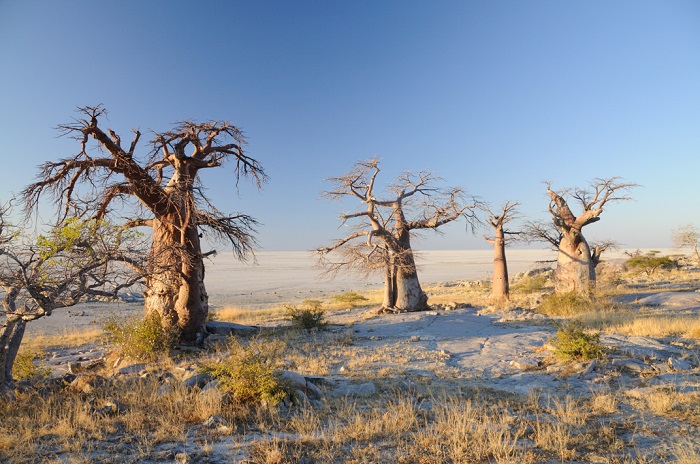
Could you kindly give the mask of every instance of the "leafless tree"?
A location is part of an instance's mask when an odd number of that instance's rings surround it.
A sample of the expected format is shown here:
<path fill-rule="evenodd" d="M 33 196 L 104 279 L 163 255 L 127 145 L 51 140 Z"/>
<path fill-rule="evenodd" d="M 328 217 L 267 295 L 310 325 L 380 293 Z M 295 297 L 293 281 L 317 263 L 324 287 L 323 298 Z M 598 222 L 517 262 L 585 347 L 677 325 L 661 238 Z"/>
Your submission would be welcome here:
<path fill-rule="evenodd" d="M 555 291 L 559 293 L 574 291 L 589 295 L 595 288 L 595 266 L 600 256 L 601 248 L 596 257 L 583 235 L 582 230 L 585 226 L 598 221 L 605 205 L 614 202 L 631 199 L 626 192 L 638 184 L 621 182 L 617 176 L 609 179 L 593 179 L 588 189 L 552 190 L 551 183 L 547 183 L 547 192 L 550 199 L 549 208 L 556 234 L 549 233 L 547 228 L 538 227 L 542 238 L 558 246 L 557 268 L 555 275 Z M 580 206 L 582 211 L 579 216 L 575 216 L 569 206 L 567 199 L 572 200 Z"/>
<path fill-rule="evenodd" d="M 106 111 L 100 106 L 79 108 L 82 119 L 59 126 L 64 135 L 72 136 L 79 142 L 80 150 L 77 155 L 54 162 L 47 162 L 41 168 L 36 182 L 27 187 L 23 193 L 26 208 L 29 212 L 36 207 L 43 193 L 55 199 L 63 220 L 70 213 L 98 219 L 120 215 L 130 227 L 152 227 L 152 243 L 150 251 L 145 296 L 146 313 L 158 312 L 166 326 L 178 327 L 184 340 L 193 340 L 203 333 L 208 312 L 208 297 L 204 284 L 204 267 L 200 229 L 218 239 L 229 242 L 239 258 L 245 258 L 253 251 L 256 220 L 244 214 L 225 214 L 217 210 L 203 194 L 199 175 L 201 170 L 219 167 L 228 162 L 234 162 L 234 178 L 237 184 L 240 177 L 252 177 L 259 188 L 266 179 L 262 166 L 243 152 L 245 138 L 237 127 L 227 122 L 200 123 L 185 121 L 176 124 L 172 130 L 153 134 L 151 149 L 139 158 L 135 152 L 141 136 L 137 129 L 128 148 L 124 148 L 120 137 L 112 130 L 99 127 Z"/>
<path fill-rule="evenodd" d="M 690 224 L 686 224 L 675 229 L 672 234 L 673 243 L 676 248 L 692 248 L 696 259 L 700 262 L 700 253 L 698 247 L 698 241 L 700 241 L 700 233 L 694 225 Z"/>
<path fill-rule="evenodd" d="M 145 257 L 148 248 L 141 235 L 99 220 L 85 220 L 73 219 L 34 241 L 6 222 L 8 208 L 4 207 L 0 212 L 0 284 L 4 291 L 0 313 L 0 393 L 11 395 L 13 390 L 12 368 L 28 322 L 51 315 L 54 310 L 75 305 L 85 297 L 107 297 L 116 298 L 119 292 L 140 282 L 147 271 Z"/>
<path fill-rule="evenodd" d="M 376 196 L 375 182 L 380 171 L 378 159 L 357 163 L 349 173 L 329 180 L 333 188 L 323 195 L 333 200 L 349 197 L 359 200 L 365 207 L 360 211 L 340 215 L 342 227 L 352 220 L 350 234 L 327 247 L 318 248 L 320 263 L 335 273 L 345 268 L 367 273 L 384 269 L 385 289 L 382 310 L 391 312 L 402 311 L 415 311 L 427 308 L 427 296 L 421 289 L 410 239 L 412 231 L 428 229 L 434 230 L 463 216 L 469 224 L 476 221 L 475 210 L 478 205 L 476 199 L 469 205 L 464 204 L 465 196 L 460 188 L 440 189 L 434 185 L 439 179 L 427 171 L 403 173 L 391 187 L 383 200 Z M 335 258 L 328 257 L 331 252 Z M 413 216 L 409 220 L 407 214 Z"/>
<path fill-rule="evenodd" d="M 505 249 L 509 236 L 520 235 L 519 231 L 508 230 L 505 226 L 517 217 L 517 208 L 521 203 L 506 201 L 501 207 L 501 209 L 498 213 L 494 213 L 490 208 L 485 207 L 488 216 L 488 223 L 494 230 L 494 235 L 491 237 L 485 236 L 485 239 L 494 246 L 494 270 L 492 284 L 491 300 L 495 303 L 500 303 L 507 302 L 510 297 L 506 254 Z"/>

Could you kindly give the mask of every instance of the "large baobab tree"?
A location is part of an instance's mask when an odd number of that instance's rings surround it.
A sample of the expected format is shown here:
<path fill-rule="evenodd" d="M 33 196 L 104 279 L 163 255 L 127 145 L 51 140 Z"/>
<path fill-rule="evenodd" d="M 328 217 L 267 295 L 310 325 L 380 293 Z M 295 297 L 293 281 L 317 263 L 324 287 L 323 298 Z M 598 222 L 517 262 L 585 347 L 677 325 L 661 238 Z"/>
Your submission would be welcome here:
<path fill-rule="evenodd" d="M 511 202 L 507 201 L 502 206 L 500 212 L 496 213 L 489 208 L 484 208 L 489 216 L 488 222 L 494 231 L 493 237 L 485 237 L 486 240 L 494 246 L 494 269 L 492 282 L 491 301 L 497 304 L 507 302 L 510 297 L 506 255 L 505 249 L 508 238 L 507 236 L 518 233 L 506 229 L 506 225 L 516 218 L 517 212 L 516 208 L 521 204 L 518 202 Z"/>
<path fill-rule="evenodd" d="M 595 288 L 596 275 L 595 266 L 600 257 L 601 248 L 593 253 L 582 232 L 584 227 L 599 220 L 604 207 L 607 203 L 630 199 L 626 192 L 637 184 L 621 182 L 619 178 L 615 177 L 609 179 L 596 179 L 591 182 L 588 189 L 561 190 L 557 191 L 551 189 L 551 184 L 547 182 L 547 193 L 550 199 L 549 209 L 558 237 L 545 238 L 554 244 L 558 242 L 557 268 L 555 274 L 555 292 L 560 293 L 573 291 L 579 293 L 589 295 Z M 579 204 L 582 210 L 579 216 L 575 216 L 569 206 L 567 198 Z"/>
<path fill-rule="evenodd" d="M 380 171 L 378 159 L 368 161 L 357 163 L 350 172 L 342 176 L 329 179 L 333 187 L 324 195 L 333 200 L 349 197 L 359 200 L 365 207 L 359 212 L 341 214 L 342 225 L 355 221 L 350 234 L 327 247 L 319 248 L 321 263 L 336 271 L 345 267 L 360 269 L 366 272 L 383 269 L 385 276 L 385 291 L 382 310 L 391 312 L 423 310 L 427 308 L 427 296 L 421 289 L 411 243 L 412 231 L 437 228 L 464 216 L 470 223 L 475 220 L 474 210 L 478 204 L 463 205 L 463 194 L 460 188 L 440 189 L 434 185 L 439 179 L 427 171 L 402 174 L 390 188 L 384 199 L 376 197 L 375 182 Z M 327 255 L 335 251 L 341 259 L 333 262 Z M 409 220 L 407 213 L 413 216 Z"/>
<path fill-rule="evenodd" d="M 211 234 L 213 238 L 229 242 L 238 256 L 244 258 L 253 251 L 256 220 L 244 214 L 229 215 L 218 211 L 203 194 L 200 181 L 200 171 L 222 166 L 228 162 L 234 162 L 234 177 L 236 184 L 241 177 L 252 177 L 259 188 L 266 178 L 260 163 L 243 153 L 244 136 L 237 127 L 227 122 L 213 122 L 199 123 L 188 121 L 177 123 L 172 130 L 154 134 L 148 151 L 141 157 L 135 154 L 141 135 L 137 129 L 128 148 L 123 147 L 121 139 L 114 131 L 99 126 L 105 111 L 101 106 L 80 108 L 82 119 L 60 126 L 65 135 L 73 136 L 79 141 L 80 151 L 74 156 L 43 165 L 36 182 L 27 187 L 23 193 L 26 207 L 30 211 L 37 205 L 42 194 L 49 193 L 65 216 L 71 211 L 78 211 L 81 216 L 100 219 L 121 214 L 120 220 L 133 227 L 152 227 L 152 244 L 149 254 L 149 266 L 145 292 L 145 312 L 158 312 L 165 326 L 178 328 L 184 340 L 191 341 L 204 333 L 208 309 L 208 298 L 204 284 L 204 256 L 200 244 L 201 230 Z"/>
<path fill-rule="evenodd" d="M 145 260 L 148 248 L 142 234 L 109 224 L 105 221 L 70 219 L 65 224 L 34 240 L 5 222 L 8 209 L 3 207 L 0 211 L 0 286 L 4 291 L 0 313 L 0 395 L 12 395 L 13 387 L 12 369 L 28 322 L 51 315 L 54 310 L 75 305 L 86 297 L 117 297 L 118 292 L 141 281 L 146 271 Z"/>

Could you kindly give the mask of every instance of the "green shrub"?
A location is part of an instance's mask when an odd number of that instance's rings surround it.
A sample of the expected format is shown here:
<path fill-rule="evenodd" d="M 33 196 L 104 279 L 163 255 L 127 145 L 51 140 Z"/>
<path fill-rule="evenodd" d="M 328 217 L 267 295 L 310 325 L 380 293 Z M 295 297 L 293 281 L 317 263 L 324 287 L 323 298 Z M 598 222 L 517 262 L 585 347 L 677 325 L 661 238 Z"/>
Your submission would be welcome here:
<path fill-rule="evenodd" d="M 546 286 L 548 279 L 546 275 L 540 274 L 534 274 L 536 275 L 526 276 L 522 277 L 519 281 L 512 286 L 511 290 L 523 293 L 531 293 L 540 292 L 544 290 Z"/>
<path fill-rule="evenodd" d="M 134 317 L 122 319 L 114 317 L 109 319 L 103 328 L 109 341 L 115 345 L 119 354 L 140 361 L 153 361 L 160 355 L 168 352 L 174 346 L 178 339 L 177 329 L 167 329 L 162 326 L 160 314 L 153 312 L 140 319 Z"/>
<path fill-rule="evenodd" d="M 275 370 L 281 366 L 281 356 L 285 347 L 284 342 L 258 339 L 252 340 L 246 345 L 233 338 L 229 345 L 230 353 L 228 357 L 222 361 L 204 367 L 203 371 L 211 373 L 219 382 L 219 388 L 232 394 L 234 401 L 241 404 L 256 404 L 265 403 L 273 406 L 279 404 L 286 395 L 285 385 L 275 376 Z"/>
<path fill-rule="evenodd" d="M 583 294 L 576 292 L 566 292 L 568 293 L 553 294 L 547 295 L 543 297 L 541 302 L 537 309 L 537 312 L 553 316 L 570 316 L 584 313 L 592 311 L 595 305 L 593 300 Z"/>
<path fill-rule="evenodd" d="M 333 300 L 339 303 L 348 304 L 352 307 L 357 306 L 369 300 L 358 293 L 353 291 L 348 291 L 350 292 L 345 292 L 341 294 L 333 296 Z"/>
<path fill-rule="evenodd" d="M 657 256 L 658 251 L 651 251 L 645 254 L 640 254 L 633 256 L 624 263 L 627 269 L 631 271 L 643 272 L 648 276 L 652 275 L 657 269 L 666 269 L 678 267 L 678 263 L 677 258 L 669 256 Z"/>
<path fill-rule="evenodd" d="M 552 342 L 556 348 L 555 355 L 559 358 L 566 361 L 573 360 L 579 361 L 588 360 L 599 358 L 603 355 L 604 351 L 600 343 L 600 337 L 598 333 L 592 334 L 585 331 L 580 321 L 570 321 L 559 328 Z"/>
<path fill-rule="evenodd" d="M 41 354 L 33 351 L 18 353 L 13 366 L 13 377 L 15 381 L 26 380 L 31 380 L 44 377 L 48 377 L 51 373 L 51 369 L 49 367 L 42 364 L 37 365 L 34 361 L 42 358 Z"/>
<path fill-rule="evenodd" d="M 286 306 L 286 311 L 292 323 L 292 326 L 296 328 L 308 330 L 314 328 L 320 328 L 326 325 L 325 318 L 325 311 L 320 308 L 320 302 L 316 302 L 312 300 L 312 304 L 307 303 L 307 307 Z"/>

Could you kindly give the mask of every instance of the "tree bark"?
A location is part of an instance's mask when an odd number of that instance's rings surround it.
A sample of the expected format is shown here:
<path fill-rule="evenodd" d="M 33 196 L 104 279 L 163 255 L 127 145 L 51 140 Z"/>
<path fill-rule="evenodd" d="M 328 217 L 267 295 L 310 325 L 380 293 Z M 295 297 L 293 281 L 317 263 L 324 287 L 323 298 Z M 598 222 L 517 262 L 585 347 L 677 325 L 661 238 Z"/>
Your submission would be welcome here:
<path fill-rule="evenodd" d="M 415 261 L 410 241 L 410 232 L 408 228 L 404 227 L 405 223 L 402 210 L 399 206 L 395 211 L 396 222 L 397 226 L 397 246 L 395 262 L 395 286 L 394 291 L 395 295 L 394 299 L 395 301 L 394 308 L 399 311 L 420 311 L 428 308 L 428 297 L 422 290 L 418 277 Z"/>
<path fill-rule="evenodd" d="M 558 250 L 557 268 L 555 274 L 555 292 L 559 293 L 574 292 L 585 295 L 591 295 L 595 288 L 596 280 L 595 267 L 591 256 L 591 252 L 589 246 L 581 232 L 574 229 L 564 234 L 560 242 Z"/>
<path fill-rule="evenodd" d="M 13 366 L 23 338 L 26 326 L 26 322 L 20 318 L 13 321 L 8 321 L 0 337 L 2 344 L 0 348 L 0 367 L 2 368 L 0 382 L 0 395 L 12 395 L 14 387 L 13 370 Z"/>
<path fill-rule="evenodd" d="M 492 242 L 494 246 L 494 269 L 493 273 L 491 299 L 495 303 L 502 303 L 509 300 L 509 286 L 507 264 L 505 250 L 505 240 L 503 226 L 495 227 L 495 236 Z"/>
<path fill-rule="evenodd" d="M 178 213 L 153 220 L 152 271 L 146 280 L 145 301 L 145 314 L 156 312 L 160 315 L 164 328 L 177 328 L 185 341 L 194 341 L 199 333 L 204 333 L 208 311 L 208 297 L 204 283 L 204 265 L 198 233 L 195 226 L 184 227 L 185 232 L 183 236 Z"/>

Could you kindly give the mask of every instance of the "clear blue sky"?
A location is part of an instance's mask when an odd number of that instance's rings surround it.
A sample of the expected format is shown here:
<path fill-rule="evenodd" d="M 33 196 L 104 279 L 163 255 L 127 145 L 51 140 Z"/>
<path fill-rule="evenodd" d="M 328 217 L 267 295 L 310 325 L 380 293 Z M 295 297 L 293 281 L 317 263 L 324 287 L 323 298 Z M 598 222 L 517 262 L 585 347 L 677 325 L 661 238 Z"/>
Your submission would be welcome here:
<path fill-rule="evenodd" d="M 0 173 L 0 197 L 4 200 L 32 180 L 39 163 L 77 153 L 75 142 L 57 137 L 56 124 L 70 121 L 77 106 L 102 103 L 109 109 L 109 126 L 127 138 L 131 128 L 166 130 L 172 122 L 184 119 L 226 119 L 242 127 L 249 139 L 248 152 L 263 164 L 271 179 L 261 193 L 243 182 L 238 194 L 230 181 L 230 172 L 204 172 L 203 179 L 220 210 L 250 213 L 261 221 L 259 240 L 264 250 L 311 249 L 342 235 L 336 218 L 341 206 L 320 200 L 325 178 L 345 173 L 356 161 L 379 155 L 384 165 L 384 184 L 404 170 L 429 169 L 496 206 L 505 200 L 522 202 L 521 213 L 529 219 L 546 218 L 547 200 L 542 180 L 552 180 L 555 187 L 583 186 L 590 178 L 620 176 L 644 186 L 632 192 L 636 201 L 611 205 L 598 223 L 586 228 L 588 239 L 614 239 L 629 247 L 669 247 L 672 229 L 687 222 L 700 226 L 700 8 L 698 1 L 353 1 L 64 1 L 0 0 L 0 147 L 3 163 Z M 447 228 L 444 236 L 427 235 L 415 248 L 471 249 L 487 247 L 479 230 L 474 237 L 460 225 Z"/>

